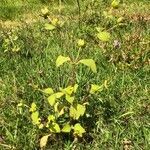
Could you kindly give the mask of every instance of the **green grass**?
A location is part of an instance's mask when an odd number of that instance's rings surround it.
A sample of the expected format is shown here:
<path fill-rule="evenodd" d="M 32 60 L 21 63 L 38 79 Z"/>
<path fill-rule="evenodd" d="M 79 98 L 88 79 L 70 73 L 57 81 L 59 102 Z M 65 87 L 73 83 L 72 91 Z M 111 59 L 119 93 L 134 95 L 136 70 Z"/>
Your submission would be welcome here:
<path fill-rule="evenodd" d="M 87 6 L 90 1 L 82 2 L 81 5 L 80 27 L 79 28 L 78 11 L 77 4 L 67 4 L 66 0 L 64 7 L 60 13 L 56 4 L 48 4 L 52 15 L 66 21 L 64 25 L 61 29 L 47 32 L 44 28 L 45 21 L 40 17 L 40 10 L 47 4 L 36 1 L 28 1 L 24 3 L 21 1 L 15 1 L 11 3 L 4 3 L 3 0 L 0 4 L 0 20 L 2 20 L 2 25 L 9 20 L 16 21 L 20 23 L 19 27 L 12 30 L 9 26 L 0 28 L 0 119 L 0 150 L 10 149 L 23 150 L 39 149 L 39 138 L 47 133 L 36 129 L 32 124 L 28 107 L 24 107 L 21 115 L 16 105 L 22 101 L 29 107 L 33 101 L 37 103 L 40 108 L 46 112 L 48 109 L 41 93 L 32 87 L 35 85 L 42 89 L 48 87 L 56 88 L 68 86 L 70 69 L 67 64 L 59 69 L 55 67 L 55 62 L 58 55 L 70 56 L 74 58 L 77 55 L 78 49 L 76 42 L 77 38 L 82 38 L 87 42 L 80 55 L 80 58 L 92 58 L 96 61 L 98 72 L 97 74 L 92 73 L 89 69 L 81 65 L 78 70 L 77 77 L 77 82 L 81 88 L 85 89 L 90 83 L 101 84 L 108 79 L 108 88 L 101 92 L 96 98 L 90 99 L 91 103 L 90 109 L 92 117 L 86 120 L 90 122 L 90 132 L 87 137 L 76 145 L 77 149 L 90 149 L 94 150 L 105 149 L 119 150 L 126 147 L 137 150 L 150 150 L 150 71 L 149 67 L 150 49 L 149 40 L 150 30 L 149 21 L 144 20 L 134 19 L 134 15 L 141 13 L 144 17 L 148 17 L 148 11 L 149 5 L 148 1 L 144 1 L 139 4 L 139 1 L 131 2 L 127 2 L 119 8 L 116 15 L 121 15 L 125 10 L 126 26 L 116 28 L 110 31 L 112 38 L 107 44 L 96 40 L 95 36 L 96 32 L 94 27 L 101 26 L 108 29 L 112 26 L 112 22 L 109 23 L 103 19 L 101 13 L 108 8 L 103 2 Z M 53 140 L 50 138 L 47 149 L 64 149 L 69 150 L 69 147 L 72 142 L 69 138 L 59 137 Z M 9 49 L 6 53 L 3 44 L 8 35 L 17 35 L 19 38 L 15 41 L 15 45 L 20 47 L 20 51 L 17 53 L 11 51 L 13 45 L 9 45 Z M 37 18 L 36 22 L 29 24 L 21 17 L 29 13 Z M 117 49 L 113 47 L 113 40 L 120 40 L 121 48 Z M 136 5 L 137 10 L 132 7 Z"/>

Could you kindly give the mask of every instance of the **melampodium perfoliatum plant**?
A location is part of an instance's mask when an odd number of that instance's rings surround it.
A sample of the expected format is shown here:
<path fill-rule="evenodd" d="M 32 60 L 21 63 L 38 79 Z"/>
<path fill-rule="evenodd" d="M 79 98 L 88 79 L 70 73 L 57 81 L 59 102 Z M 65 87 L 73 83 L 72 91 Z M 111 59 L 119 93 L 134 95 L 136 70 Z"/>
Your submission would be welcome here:
<path fill-rule="evenodd" d="M 35 102 L 32 102 L 30 109 L 32 123 L 40 129 L 46 128 L 48 129 L 48 133 L 40 139 L 40 147 L 43 148 L 46 146 L 49 137 L 54 134 L 63 134 L 61 133 L 67 134 L 67 133 L 72 137 L 74 137 L 74 141 L 78 141 L 78 138 L 82 138 L 86 132 L 86 126 L 83 119 L 91 114 L 88 114 L 87 106 L 90 105 L 90 101 L 84 101 L 84 99 L 88 97 L 91 98 L 92 95 L 96 95 L 98 92 L 102 91 L 104 86 L 106 89 L 106 82 L 102 85 L 91 84 L 90 87 L 86 93 L 87 94 L 81 95 L 77 94 L 80 88 L 75 79 L 76 79 L 76 75 L 77 69 L 76 71 L 77 66 L 81 64 L 86 66 L 90 68 L 92 72 L 97 73 L 96 62 L 92 59 L 79 59 L 80 52 L 85 45 L 85 41 L 82 39 L 78 39 L 77 43 L 79 48 L 79 50 L 76 59 L 74 60 L 69 57 L 65 57 L 61 55 L 58 56 L 56 62 L 56 66 L 57 68 L 61 67 L 64 63 L 68 63 L 72 66 L 72 70 L 71 74 L 73 81 L 71 81 L 69 85 L 65 88 L 59 87 L 59 90 L 55 91 L 52 87 L 49 87 L 45 89 L 38 89 L 45 95 L 46 99 L 46 102 L 50 108 L 50 114 L 46 114 L 48 115 L 43 117 L 48 119 L 46 119 L 46 123 L 42 121 L 42 113 L 38 108 Z M 101 39 L 106 42 L 108 37 L 110 36 L 105 34 L 99 35 L 100 39 Z M 49 25 L 45 28 L 51 30 L 55 29 L 53 27 L 54 23 L 53 23 Z M 45 9 L 43 11 L 45 15 L 46 17 L 49 10 Z"/>
<path fill-rule="evenodd" d="M 78 98 L 76 94 L 78 90 L 78 84 L 75 83 L 74 85 L 69 85 L 68 87 L 64 88 L 59 88 L 59 90 L 57 91 L 53 91 L 55 90 L 51 88 L 47 88 L 40 91 L 45 95 L 46 95 L 47 102 L 51 108 L 51 113 L 46 117 L 48 121 L 44 124 L 43 124 L 40 117 L 40 113 L 35 102 L 32 103 L 30 108 L 31 116 L 32 123 L 37 126 L 38 126 L 39 129 L 47 128 L 49 130 L 49 134 L 42 137 L 40 141 L 40 148 L 45 147 L 49 136 L 53 134 L 63 133 L 67 133 L 72 135 L 75 139 L 82 138 L 84 134 L 85 132 L 86 134 L 86 129 L 82 126 L 81 121 L 80 121 L 82 117 L 85 117 L 88 112 L 86 110 L 87 105 L 91 105 L 87 102 L 83 102 L 82 100 L 78 101 Z M 73 65 L 83 64 L 87 66 L 95 73 L 97 72 L 96 65 L 93 59 L 82 59 L 76 62 L 72 62 L 70 58 L 66 57 L 59 55 L 56 61 L 56 66 L 59 67 L 63 65 L 63 64 L 67 62 Z M 102 84 L 101 86 L 93 84 L 90 87 L 89 91 L 88 91 L 90 96 L 91 95 L 95 94 L 102 89 Z"/>

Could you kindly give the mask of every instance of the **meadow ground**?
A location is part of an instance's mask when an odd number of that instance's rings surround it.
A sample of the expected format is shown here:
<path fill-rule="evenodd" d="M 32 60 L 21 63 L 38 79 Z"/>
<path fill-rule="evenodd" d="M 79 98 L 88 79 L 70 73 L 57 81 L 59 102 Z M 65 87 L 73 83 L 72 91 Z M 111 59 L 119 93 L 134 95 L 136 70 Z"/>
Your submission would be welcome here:
<path fill-rule="evenodd" d="M 32 123 L 29 110 L 30 105 L 34 101 L 40 109 L 41 114 L 50 113 L 43 95 L 37 88 L 42 89 L 50 87 L 56 90 L 60 87 L 64 87 L 68 86 L 71 79 L 71 67 L 66 64 L 58 69 L 55 64 L 56 60 L 59 55 L 68 56 L 75 60 L 77 54 L 79 58 L 92 58 L 96 63 L 97 69 L 97 73 L 93 73 L 89 68 L 79 65 L 74 79 L 79 86 L 79 90 L 78 98 L 86 94 L 86 90 L 90 84 L 95 84 L 102 85 L 105 81 L 105 88 L 95 96 L 89 98 L 90 117 L 82 120 L 83 124 L 87 122 L 89 126 L 89 131 L 77 143 L 72 146 L 72 139 L 68 136 L 49 137 L 46 149 L 63 149 L 67 150 L 71 149 L 112 150 L 119 150 L 123 149 L 128 150 L 150 150 L 150 10 L 149 12 L 150 4 L 149 0 L 132 0 L 122 1 L 118 9 L 111 9 L 109 0 L 92 0 L 81 1 L 79 6 L 76 1 L 63 1 L 56 2 L 45 0 L 30 0 L 26 1 L 22 0 L 1 0 L 0 3 L 0 150 L 8 149 L 21 150 L 34 150 L 39 149 L 39 141 L 42 136 L 47 134 L 48 130 L 40 130 Z M 44 26 L 48 21 L 41 16 L 41 9 L 46 6 L 49 10 L 49 14 L 50 18 L 58 18 L 64 25 L 53 30 L 46 30 Z M 106 42 L 99 40 L 96 35 L 101 28 L 110 33 L 110 39 Z M 84 47 L 80 48 L 80 54 L 78 53 L 79 49 L 77 42 L 78 39 L 84 39 L 85 43 Z M 124 17 L 118 26 L 116 19 Z M 24 105 L 19 106 L 20 103 Z"/>

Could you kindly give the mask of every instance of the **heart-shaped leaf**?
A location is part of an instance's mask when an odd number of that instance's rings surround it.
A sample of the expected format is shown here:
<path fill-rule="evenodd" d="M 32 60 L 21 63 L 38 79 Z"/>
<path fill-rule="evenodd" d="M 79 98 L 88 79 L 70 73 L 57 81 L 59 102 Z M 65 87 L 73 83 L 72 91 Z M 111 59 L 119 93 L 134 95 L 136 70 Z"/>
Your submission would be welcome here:
<path fill-rule="evenodd" d="M 54 92 L 52 88 L 47 88 L 43 90 L 42 89 L 43 93 L 48 94 L 53 94 Z"/>
<path fill-rule="evenodd" d="M 82 134 L 86 132 L 84 128 L 78 123 L 76 125 L 75 123 L 73 130 L 74 128 L 74 134 L 79 136 L 82 137 Z"/>
<path fill-rule="evenodd" d="M 56 98 L 54 94 L 50 96 L 49 95 L 48 100 L 49 104 L 52 106 L 55 104 Z"/>
<path fill-rule="evenodd" d="M 104 32 L 99 32 L 97 35 L 97 36 L 101 41 L 106 42 L 110 40 L 110 33 L 106 31 L 102 31 Z"/>
<path fill-rule="evenodd" d="M 97 84 L 93 84 L 91 85 L 90 94 L 94 94 L 98 91 L 102 90 L 102 87 L 104 86 L 95 85 Z"/>
<path fill-rule="evenodd" d="M 71 116 L 74 120 L 78 120 L 80 116 L 83 116 L 85 112 L 86 109 L 85 106 L 78 104 L 76 105 L 78 106 L 71 106 L 70 109 L 70 113 L 69 111 L 70 118 Z"/>
<path fill-rule="evenodd" d="M 42 148 L 46 146 L 48 139 L 48 137 L 51 135 L 45 135 L 47 136 L 43 136 L 40 140 L 40 148 Z"/>
<path fill-rule="evenodd" d="M 71 97 L 71 96 L 67 94 L 66 96 L 66 100 L 70 103 L 72 104 L 74 100 L 74 97 Z"/>
<path fill-rule="evenodd" d="M 95 73 L 97 72 L 97 70 L 95 62 L 93 59 L 83 59 L 78 62 L 81 63 L 87 66 Z"/>
<path fill-rule="evenodd" d="M 31 115 L 32 123 L 36 125 L 40 124 L 39 112 L 37 111 L 33 112 Z"/>
<path fill-rule="evenodd" d="M 45 25 L 45 29 L 48 30 L 53 30 L 57 27 L 52 24 L 50 24 L 46 23 Z"/>
<path fill-rule="evenodd" d="M 69 124 L 65 124 L 63 128 L 62 127 L 62 132 L 69 133 L 71 130 L 71 126 Z"/>
<path fill-rule="evenodd" d="M 65 57 L 60 55 L 60 57 L 59 55 L 56 61 L 56 66 L 58 67 L 62 65 L 64 63 L 71 60 L 70 59 L 69 57 Z"/>

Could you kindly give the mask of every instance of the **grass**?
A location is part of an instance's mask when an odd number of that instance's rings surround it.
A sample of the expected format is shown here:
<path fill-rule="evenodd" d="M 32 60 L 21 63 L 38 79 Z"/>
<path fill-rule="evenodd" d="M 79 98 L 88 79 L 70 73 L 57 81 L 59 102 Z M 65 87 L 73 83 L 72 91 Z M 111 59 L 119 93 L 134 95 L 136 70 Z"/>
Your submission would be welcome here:
<path fill-rule="evenodd" d="M 126 26 L 116 28 L 110 31 L 112 38 L 107 44 L 96 40 L 95 36 L 96 32 L 94 27 L 101 26 L 108 29 L 112 26 L 112 22 L 108 23 L 102 16 L 101 13 L 109 8 L 109 4 L 105 4 L 104 1 L 90 5 L 90 1 L 81 2 L 80 28 L 79 24 L 78 8 L 76 4 L 69 4 L 65 1 L 64 7 L 59 13 L 58 5 L 54 3 L 48 4 L 33 0 L 35 1 L 28 1 L 0 2 L 0 14 L 1 26 L 0 31 L 1 35 L 0 40 L 0 115 L 0 150 L 10 149 L 23 150 L 39 149 L 39 140 L 42 135 L 46 134 L 38 130 L 33 126 L 31 121 L 28 107 L 24 107 L 21 115 L 16 107 L 21 100 L 29 107 L 34 100 L 41 109 L 46 107 L 41 93 L 35 90 L 34 85 L 42 89 L 48 87 L 52 87 L 56 89 L 67 86 L 69 78 L 70 68 L 66 65 L 60 69 L 55 68 L 55 62 L 58 55 L 70 56 L 74 58 L 77 54 L 78 48 L 76 42 L 77 38 L 83 38 L 86 42 L 86 46 L 80 54 L 80 58 L 93 58 L 96 62 L 98 71 L 97 75 L 81 65 L 78 70 L 77 77 L 77 82 L 83 89 L 92 83 L 101 84 L 108 79 L 108 88 L 101 92 L 98 97 L 91 100 L 91 130 L 88 137 L 76 144 L 76 149 L 90 149 L 95 150 L 104 149 L 112 149 L 117 150 L 124 149 L 149 150 L 150 148 L 150 73 L 149 67 L 150 47 L 149 39 L 150 31 L 148 16 L 149 1 L 129 1 L 124 3 L 115 13 L 116 17 L 124 14 Z M 44 26 L 45 21 L 40 16 L 40 10 L 46 5 L 48 5 L 52 16 L 57 17 L 65 21 L 64 25 L 61 29 L 52 31 L 45 31 Z M 64 149 L 69 150 L 72 141 L 67 138 L 65 139 L 58 138 L 58 139 L 50 140 L 47 149 Z M 9 44 L 7 53 L 3 45 L 4 41 L 9 35 L 17 35 L 18 39 L 14 43 L 17 47 L 21 47 L 19 53 L 11 52 L 13 45 Z M 113 44 L 113 40 L 118 40 L 121 44 L 121 48 L 114 48 Z M 27 21 L 28 16 L 36 20 L 35 22 Z M 20 24 L 17 28 L 12 22 L 16 22 Z M 9 25 L 5 25 L 9 20 Z"/>

